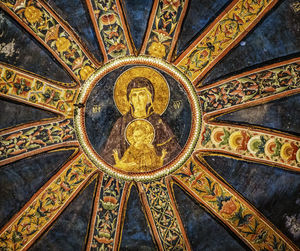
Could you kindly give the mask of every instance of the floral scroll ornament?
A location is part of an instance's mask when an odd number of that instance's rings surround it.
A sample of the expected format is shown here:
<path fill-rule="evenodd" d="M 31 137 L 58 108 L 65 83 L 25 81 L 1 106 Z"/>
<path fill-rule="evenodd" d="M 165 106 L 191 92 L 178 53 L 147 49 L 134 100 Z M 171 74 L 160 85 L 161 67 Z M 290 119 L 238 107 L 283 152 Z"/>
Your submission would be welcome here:
<path fill-rule="evenodd" d="M 128 47 L 126 40 L 125 35 L 120 18 L 119 11 L 115 1 L 94 0 L 94 12 L 96 15 L 99 30 L 104 47 L 109 59 L 115 58 L 129 54 Z"/>
<path fill-rule="evenodd" d="M 164 179 L 150 183 L 146 183 L 142 184 L 142 188 L 143 192 L 145 192 L 148 204 L 160 238 L 162 241 L 162 246 L 163 250 L 174 250 L 171 248 L 175 247 L 179 250 L 189 250 L 188 245 L 189 245 L 183 235 L 180 229 L 180 225 L 178 220 L 176 216 L 174 207 L 171 202 L 166 183 Z"/>
<path fill-rule="evenodd" d="M 114 241 L 116 237 L 118 225 L 118 215 L 122 209 L 121 203 L 125 182 L 117 180 L 106 175 L 104 175 L 102 180 L 102 184 L 101 189 L 97 192 L 99 196 L 95 210 L 95 215 L 93 220 L 95 221 L 95 228 L 90 230 L 93 231 L 92 237 L 89 243 L 92 251 L 96 250 L 100 246 L 102 250 L 113 250 Z"/>
<path fill-rule="evenodd" d="M 206 94 L 197 96 L 191 82 L 198 78 L 206 70 L 252 27 L 277 2 L 270 0 L 259 1 L 243 0 L 233 1 L 227 13 L 218 17 L 211 28 L 199 38 L 196 45 L 183 53 L 184 59 L 179 62 L 169 63 L 177 38 L 179 28 L 188 2 L 184 0 L 157 0 L 149 25 L 142 54 L 146 52 L 156 59 L 147 56 L 138 58 L 132 53 L 125 24 L 119 6 L 120 0 L 86 0 L 93 4 L 91 8 L 100 32 L 101 47 L 106 57 L 104 65 L 98 68 L 96 74 L 90 77 L 97 67 L 80 44 L 72 32 L 44 1 L 34 0 L 2 0 L 0 4 L 56 57 L 75 79 L 85 83 L 80 90 L 88 94 L 86 86 L 96 83 L 96 78 L 105 76 L 118 66 L 137 64 L 145 65 L 163 70 L 180 79 L 189 95 L 193 112 L 193 131 L 189 135 L 189 141 L 177 162 L 152 174 L 119 172 L 97 159 L 84 140 L 81 125 L 84 102 L 81 93 L 73 113 L 73 107 L 78 93 L 74 88 L 62 89 L 45 81 L 22 79 L 9 80 L 14 72 L 2 70 L 0 86 L 1 96 L 12 96 L 16 100 L 57 111 L 68 117 L 48 124 L 40 122 L 32 126 L 2 134 L 0 141 L 0 160 L 58 145 L 63 146 L 79 143 L 84 153 L 80 153 L 65 165 L 21 210 L 1 231 L 0 246 L 10 250 L 27 249 L 48 228 L 97 171 L 99 178 L 94 207 L 97 219 L 89 226 L 94 232 L 88 237 L 91 241 L 91 248 L 97 250 L 118 249 L 121 240 L 114 237 L 120 234 L 124 218 L 123 211 L 129 195 L 127 180 L 136 182 L 143 197 L 143 204 L 149 208 L 147 214 L 154 220 L 149 223 L 158 235 L 157 243 L 161 241 L 164 249 L 169 250 L 190 249 L 174 200 L 169 182 L 172 178 L 197 200 L 202 202 L 207 210 L 226 225 L 250 247 L 255 250 L 293 250 L 293 245 L 256 210 L 229 186 L 210 171 L 199 161 L 198 156 L 193 155 L 197 143 L 203 146 L 200 150 L 219 148 L 257 158 L 257 163 L 269 159 L 300 166 L 300 143 L 284 137 L 266 133 L 253 133 L 250 126 L 248 131 L 228 126 L 204 125 L 201 134 L 201 110 L 198 103 L 200 98 L 206 114 L 211 112 L 264 97 L 274 98 L 274 94 L 286 89 L 297 89 L 297 85 L 285 85 L 285 80 L 266 83 L 261 90 L 258 86 L 256 76 L 252 75 L 245 83 L 243 78 L 232 82 L 233 86 L 225 84 L 213 89 L 209 86 Z M 285 72 L 283 78 L 295 79 L 293 72 Z M 75 126 L 71 118 L 74 114 Z M 160 88 L 161 93 L 168 93 Z M 274 72 L 273 77 L 279 76 Z M 131 57 L 122 57 L 131 54 Z"/>
<path fill-rule="evenodd" d="M 235 105 L 241 105 L 260 99 L 268 97 L 275 94 L 286 93 L 289 91 L 299 88 L 300 84 L 299 80 L 300 76 L 300 70 L 299 63 L 292 63 L 253 74 L 235 79 L 220 85 L 207 89 L 204 88 L 200 93 L 200 98 L 204 112 L 214 112 L 222 109 L 229 108 Z"/>
<path fill-rule="evenodd" d="M 33 240 L 38 237 L 42 228 L 46 228 L 50 221 L 56 217 L 57 213 L 62 211 L 65 205 L 71 200 L 73 196 L 77 194 L 85 183 L 90 179 L 94 173 L 95 169 L 83 154 L 78 154 L 76 158 L 70 163 L 65 165 L 63 171 L 51 181 L 41 193 L 31 202 L 29 207 L 19 215 L 16 218 L 10 226 L 5 231 L 1 233 L 0 242 L 1 250 L 24 250 L 24 248 L 28 247 Z"/>
<path fill-rule="evenodd" d="M 8 97 L 12 97 L 19 100 L 25 101 L 29 103 L 40 107 L 41 106 L 55 112 L 69 116 L 71 116 L 73 112 L 73 107 L 72 105 L 75 101 L 78 94 L 78 90 L 72 89 L 68 89 L 63 86 L 59 86 L 60 82 L 55 85 L 51 82 L 45 80 L 41 78 L 30 75 L 23 71 L 18 70 L 12 67 L 5 65 L 0 65 L 0 96 Z"/>
<path fill-rule="evenodd" d="M 78 79 L 84 82 L 93 71 L 90 70 L 95 68 L 94 61 L 84 50 L 76 39 L 75 35 L 63 24 L 58 21 L 57 17 L 44 2 L 40 2 L 35 0 L 31 1 L 25 0 L 21 3 L 13 1 L 3 2 L 2 3 L 21 19 L 34 35 L 38 37 L 41 42 L 49 48 L 51 53 L 60 60 L 63 64 L 67 66 L 68 71 Z M 88 71 L 83 67 L 90 66 Z"/>
<path fill-rule="evenodd" d="M 247 242 L 253 250 L 295 250 L 290 246 L 288 246 L 283 238 L 264 222 L 251 207 L 244 201 L 236 196 L 234 192 L 227 186 L 221 182 L 218 182 L 216 177 L 210 174 L 204 169 L 199 166 L 192 158 L 182 169 L 175 173 L 175 179 L 196 195 L 196 199 L 202 203 L 229 227 L 233 227 L 238 235 L 242 236 Z"/>
<path fill-rule="evenodd" d="M 185 4 L 185 0 L 164 0 L 159 2 L 154 22 L 153 23 L 152 30 L 149 38 L 147 52 L 152 56 L 160 58 L 166 58 L 170 51 L 171 46 L 174 38 L 174 34 L 178 25 L 179 20 Z"/>
<path fill-rule="evenodd" d="M 189 52 L 189 53 L 178 59 L 178 67 L 188 76 L 191 81 L 196 81 L 203 74 L 215 64 L 217 58 L 221 57 L 226 52 L 224 51 L 237 41 L 239 41 L 239 37 L 242 37 L 245 32 L 262 13 L 266 9 L 271 5 L 275 3 L 269 0 L 267 1 L 237 1 L 229 10 L 225 10 L 223 15 L 217 23 L 212 24 L 207 33 L 203 36 L 201 36 L 196 44 L 192 44 L 193 48 Z"/>
<path fill-rule="evenodd" d="M 4 161 L 9 158 L 13 157 L 46 147 L 57 144 L 61 144 L 65 142 L 73 141 L 75 137 L 73 125 L 71 120 L 68 119 L 63 121 L 36 126 L 30 127 L 19 131 L 4 135 L 0 135 L 0 161 Z"/>

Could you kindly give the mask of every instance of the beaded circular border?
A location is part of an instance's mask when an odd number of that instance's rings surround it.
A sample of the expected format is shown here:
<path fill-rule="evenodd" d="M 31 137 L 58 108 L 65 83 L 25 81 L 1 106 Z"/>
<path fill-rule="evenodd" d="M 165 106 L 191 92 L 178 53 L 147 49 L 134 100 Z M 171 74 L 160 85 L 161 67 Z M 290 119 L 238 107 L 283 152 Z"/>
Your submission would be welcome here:
<path fill-rule="evenodd" d="M 86 155 L 100 170 L 118 179 L 129 181 L 133 180 L 143 182 L 151 181 L 166 176 L 175 171 L 184 164 L 191 155 L 198 141 L 201 128 L 201 114 L 202 114 L 198 97 L 191 82 L 179 69 L 163 60 L 147 56 L 141 56 L 137 57 L 129 56 L 114 60 L 104 65 L 94 72 L 83 85 L 78 96 L 74 113 L 74 123 L 76 135 L 80 145 Z M 85 107 L 78 104 L 84 104 L 88 98 L 91 91 L 96 83 L 106 74 L 124 65 L 140 65 L 156 67 L 166 72 L 179 82 L 186 92 L 191 106 L 192 114 L 192 123 L 189 137 L 182 151 L 169 163 L 151 172 L 133 173 L 120 170 L 109 165 L 105 162 L 93 148 L 88 139 L 85 128 Z"/>

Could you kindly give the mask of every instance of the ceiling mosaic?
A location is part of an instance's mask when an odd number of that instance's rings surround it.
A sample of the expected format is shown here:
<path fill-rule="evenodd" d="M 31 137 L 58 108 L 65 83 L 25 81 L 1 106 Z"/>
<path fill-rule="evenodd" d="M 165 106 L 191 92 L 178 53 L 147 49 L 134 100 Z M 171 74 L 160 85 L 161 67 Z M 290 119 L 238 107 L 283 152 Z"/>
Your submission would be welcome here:
<path fill-rule="evenodd" d="M 241 250 L 298 250 L 300 245 L 300 115 L 300 53 L 300 5 L 298 1 L 256 0 L 211 1 L 183 0 L 124 1 L 116 0 L 1 0 L 0 25 L 0 195 L 0 250 Z"/>

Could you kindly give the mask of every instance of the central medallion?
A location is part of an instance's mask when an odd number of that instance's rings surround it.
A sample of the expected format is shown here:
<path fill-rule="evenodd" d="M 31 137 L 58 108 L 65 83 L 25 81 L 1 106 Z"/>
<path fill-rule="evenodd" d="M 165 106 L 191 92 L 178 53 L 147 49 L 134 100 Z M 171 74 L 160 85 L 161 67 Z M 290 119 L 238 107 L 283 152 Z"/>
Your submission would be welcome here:
<path fill-rule="evenodd" d="M 95 72 L 82 87 L 77 102 L 77 106 L 75 110 L 75 126 L 78 139 L 83 150 L 93 163 L 103 171 L 117 178 L 127 180 L 146 181 L 162 177 L 174 171 L 182 165 L 191 154 L 199 137 L 201 122 L 201 114 L 197 96 L 191 83 L 177 68 L 161 60 L 148 57 L 126 57 L 108 63 Z"/>

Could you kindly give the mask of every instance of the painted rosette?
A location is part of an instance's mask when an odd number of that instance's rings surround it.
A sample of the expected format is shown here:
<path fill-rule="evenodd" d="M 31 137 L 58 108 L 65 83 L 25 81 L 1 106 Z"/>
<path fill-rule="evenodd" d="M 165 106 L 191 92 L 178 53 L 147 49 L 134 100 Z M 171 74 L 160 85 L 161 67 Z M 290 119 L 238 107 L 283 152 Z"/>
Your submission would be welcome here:
<path fill-rule="evenodd" d="M 259 147 L 261 144 L 262 143 L 261 140 L 260 136 L 255 136 L 253 137 L 248 141 L 247 148 L 248 149 L 250 153 L 255 154 L 258 152 L 259 148 Z"/>
<path fill-rule="evenodd" d="M 299 164 L 300 162 L 300 148 L 299 148 L 296 154 L 296 159 Z"/>
<path fill-rule="evenodd" d="M 234 132 L 230 135 L 229 140 L 229 145 L 233 150 L 237 150 L 241 145 L 242 144 L 243 136 L 241 132 L 242 131 L 238 131 Z"/>
<path fill-rule="evenodd" d="M 287 161 L 291 159 L 292 157 L 293 152 L 294 150 L 291 144 L 292 143 L 284 143 L 281 148 L 280 153 L 280 157 L 285 161 Z"/>
<path fill-rule="evenodd" d="M 212 143 L 216 145 L 217 147 L 223 140 L 224 135 L 225 137 L 224 129 L 222 128 L 215 128 L 212 133 L 211 135 L 211 139 Z"/>
<path fill-rule="evenodd" d="M 277 144 L 275 139 L 273 138 L 270 139 L 266 142 L 264 150 L 265 150 L 265 154 L 270 158 L 271 158 L 277 154 L 275 153 L 279 150 L 278 148 L 278 144 Z"/>

